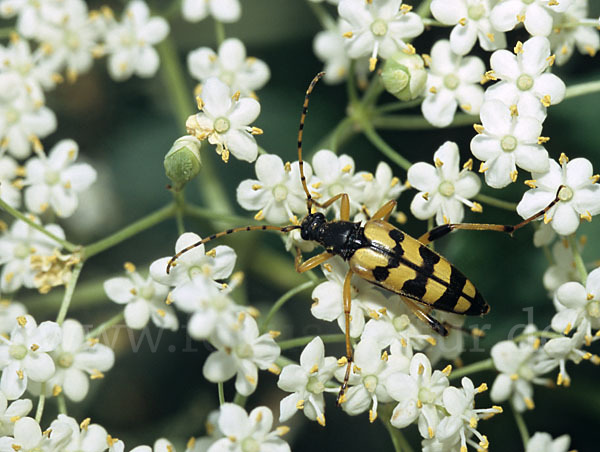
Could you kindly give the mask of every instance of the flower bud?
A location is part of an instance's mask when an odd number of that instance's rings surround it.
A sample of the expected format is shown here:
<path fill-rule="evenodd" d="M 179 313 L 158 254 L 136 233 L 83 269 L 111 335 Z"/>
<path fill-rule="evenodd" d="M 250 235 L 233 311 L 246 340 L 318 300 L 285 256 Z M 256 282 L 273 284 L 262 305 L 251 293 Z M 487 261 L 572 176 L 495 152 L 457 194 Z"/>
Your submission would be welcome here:
<path fill-rule="evenodd" d="M 175 190 L 179 191 L 184 187 L 186 183 L 193 179 L 199 172 L 201 168 L 201 164 L 200 149 L 201 143 L 197 138 L 187 135 L 176 140 L 164 159 L 164 166 L 166 175 L 172 182 Z"/>
<path fill-rule="evenodd" d="M 402 101 L 407 101 L 412 100 L 420 96 L 423 92 L 426 86 L 427 74 L 424 67 L 424 61 L 418 54 L 408 54 L 404 52 L 398 52 L 386 61 L 381 75 L 386 90 Z"/>

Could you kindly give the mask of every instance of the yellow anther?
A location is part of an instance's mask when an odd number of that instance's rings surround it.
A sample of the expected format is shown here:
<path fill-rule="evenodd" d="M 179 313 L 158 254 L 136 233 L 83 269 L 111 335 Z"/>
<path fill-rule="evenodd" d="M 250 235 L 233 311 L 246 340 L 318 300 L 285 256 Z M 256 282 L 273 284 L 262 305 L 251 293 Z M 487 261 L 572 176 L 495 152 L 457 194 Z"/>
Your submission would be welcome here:
<path fill-rule="evenodd" d="M 319 425 L 322 425 L 320 426 L 325 427 L 326 424 L 324 415 L 322 414 L 320 414 L 316 419 Z"/>
<path fill-rule="evenodd" d="M 600 179 L 600 174 L 596 174 L 590 177 L 590 178 L 592 181 L 592 183 L 597 183 Z"/>
<path fill-rule="evenodd" d="M 212 249 L 204 253 L 206 254 L 204 255 L 214 258 L 216 257 L 216 249 Z"/>
<path fill-rule="evenodd" d="M 586 352 L 586 354 L 585 352 L 583 356 L 582 354 L 582 359 L 586 360 L 590 360 L 592 357 L 593 356 L 592 353 L 588 352 Z"/>
<path fill-rule="evenodd" d="M 281 332 L 276 330 L 271 330 L 267 333 L 274 339 L 280 336 L 281 334 Z"/>
<path fill-rule="evenodd" d="M 404 15 L 405 14 L 411 11 L 414 8 L 410 5 L 404 4 L 400 6 L 400 13 L 401 11 Z"/>
<path fill-rule="evenodd" d="M 389 358 L 389 356 L 387 351 L 384 351 L 381 356 L 381 360 L 387 362 Z"/>
<path fill-rule="evenodd" d="M 448 377 L 451 373 L 452 371 L 452 366 L 453 365 L 449 364 L 442 370 L 442 373 Z"/>
<path fill-rule="evenodd" d="M 253 135 L 262 135 L 264 132 L 261 128 L 254 126 L 252 126 L 250 132 Z"/>
<path fill-rule="evenodd" d="M 564 165 L 568 163 L 569 159 L 566 155 L 565 153 L 561 153 L 560 157 L 559 158 L 559 163 L 562 165 Z"/>
<path fill-rule="evenodd" d="M 442 167 L 444 163 L 438 158 L 436 158 L 434 162 L 436 167 L 439 168 L 441 168 Z"/>
<path fill-rule="evenodd" d="M 319 369 L 317 364 L 314 364 L 309 371 L 310 374 L 318 372 Z"/>
<path fill-rule="evenodd" d="M 481 162 L 480 166 L 478 171 L 481 173 L 484 173 L 490 168 L 484 165 L 486 164 L 483 162 Z"/>
<path fill-rule="evenodd" d="M 482 329 L 476 328 L 472 328 L 471 331 L 471 335 L 475 336 L 476 337 L 485 337 L 485 333 Z"/>
<path fill-rule="evenodd" d="M 472 416 L 469 420 L 469 425 L 470 427 L 475 429 L 477 427 L 478 421 L 476 417 L 474 416 Z"/>
<path fill-rule="evenodd" d="M 428 433 L 430 438 L 433 438 L 434 436 L 434 429 L 433 431 L 432 427 L 428 427 Z"/>
<path fill-rule="evenodd" d="M 449 218 L 445 215 L 443 215 L 443 223 L 446 224 L 450 224 L 450 222 Z M 431 345 L 435 345 L 435 343 L 431 343 L 433 344 Z M 433 341 L 435 342 L 435 340 Z"/>
<path fill-rule="evenodd" d="M 580 214 L 580 218 L 589 222 L 593 221 L 592 220 L 592 216 L 590 212 L 586 210 L 587 211 L 583 214 Z"/>
<path fill-rule="evenodd" d="M 252 190 L 256 191 L 260 189 L 262 189 L 262 185 L 258 184 L 254 184 L 251 186 Z"/>
<path fill-rule="evenodd" d="M 367 173 L 369 172 L 361 174 L 361 175 L 364 180 L 368 182 L 372 181 L 374 178 L 373 173 Z"/>
<path fill-rule="evenodd" d="M 437 94 L 437 88 L 435 86 L 431 86 L 433 87 L 430 87 L 429 92 L 433 94 Z"/>
<path fill-rule="evenodd" d="M 539 145 L 543 144 L 549 141 L 550 139 L 550 137 L 547 137 L 539 136 L 537 142 Z"/>
<path fill-rule="evenodd" d="M 524 184 L 533 189 L 536 188 L 537 188 L 536 182 L 538 181 L 534 179 L 531 180 L 526 180 L 525 179 Z"/>
<path fill-rule="evenodd" d="M 260 221 L 264 219 L 264 214 L 263 210 L 261 210 L 255 214 L 254 219 L 258 221 Z"/>
<path fill-rule="evenodd" d="M 513 381 L 515 381 L 519 379 L 519 375 L 515 373 L 510 375 L 510 379 Z"/>
<path fill-rule="evenodd" d="M 540 100 L 543 106 L 545 107 L 549 107 L 551 104 L 551 97 L 549 94 L 545 94 Z"/>
<path fill-rule="evenodd" d="M 277 427 L 276 430 L 277 435 L 282 436 L 287 434 L 290 430 L 288 426 L 283 425 Z"/>
<path fill-rule="evenodd" d="M 332 272 L 333 270 L 332 265 L 328 263 L 325 263 L 322 265 L 325 270 L 329 272 Z"/>
<path fill-rule="evenodd" d="M 461 445 L 460 450 L 460 452 L 468 452 L 468 450 L 466 446 L 465 445 Z"/>
<path fill-rule="evenodd" d="M 563 375 L 560 371 L 557 376 L 556 384 L 559 386 L 563 385 L 564 379 Z"/>
<path fill-rule="evenodd" d="M 17 415 L 10 417 L 10 422 L 13 423 L 14 423 L 18 420 L 21 419 L 21 416 Z"/>
<path fill-rule="evenodd" d="M 400 342 L 403 347 L 407 347 L 407 342 L 404 338 L 400 338 Z"/>
<path fill-rule="evenodd" d="M 348 361 L 346 356 L 342 356 L 344 357 L 339 358 L 337 362 L 338 366 L 342 367 L 343 366 L 347 365 Z"/>
<path fill-rule="evenodd" d="M 488 390 L 488 387 L 486 383 L 482 383 L 477 389 L 477 392 L 480 393 L 484 392 Z"/>
<path fill-rule="evenodd" d="M 267 370 L 271 373 L 275 375 L 279 375 L 281 373 L 281 369 L 278 365 L 274 364 L 270 365 Z"/>
<path fill-rule="evenodd" d="M 369 71 L 372 72 L 374 71 L 377 63 L 377 58 L 372 57 L 370 58 L 369 59 Z"/>
<path fill-rule="evenodd" d="M 80 424 L 80 429 L 83 430 L 87 430 L 87 429 L 91 422 L 91 418 L 87 417 L 89 418 L 85 418 Z"/>
<path fill-rule="evenodd" d="M 518 172 L 516 169 L 510 173 L 510 177 L 512 181 L 512 182 L 516 182 L 518 176 Z"/>
<path fill-rule="evenodd" d="M 523 49 L 523 43 L 520 41 L 518 41 L 515 46 L 513 50 L 515 54 L 517 54 L 522 53 Z"/>
<path fill-rule="evenodd" d="M 390 187 L 393 187 L 398 184 L 400 180 L 399 179 L 398 177 L 393 177 L 390 183 Z"/>
<path fill-rule="evenodd" d="M 418 374 L 421 375 L 424 373 L 424 366 L 421 364 L 419 364 L 418 370 Z"/>
<path fill-rule="evenodd" d="M 563 332 L 564 335 L 568 335 L 570 332 L 572 328 L 572 324 L 569 322 L 566 326 Z"/>
<path fill-rule="evenodd" d="M 16 319 L 19 326 L 23 327 L 27 324 L 27 320 L 26 316 L 18 316 Z"/>
<path fill-rule="evenodd" d="M 372 423 L 377 419 L 377 412 L 370 409 L 369 412 L 369 422 Z"/>
<path fill-rule="evenodd" d="M 483 210 L 482 205 L 476 202 L 473 202 L 473 204 L 471 208 L 472 211 L 477 213 L 481 213 Z"/>
<path fill-rule="evenodd" d="M 474 159 L 470 158 L 463 164 L 463 169 L 470 170 L 468 171 L 472 170 L 473 166 L 473 160 Z"/>
<path fill-rule="evenodd" d="M 435 346 L 437 345 L 436 339 L 431 336 L 429 336 L 425 339 L 430 345 Z"/>
<path fill-rule="evenodd" d="M 90 346 L 91 347 L 92 347 L 99 343 L 99 339 L 97 338 L 89 338 L 87 341 Z"/>
<path fill-rule="evenodd" d="M 543 222 L 546 224 L 548 224 L 552 221 L 552 217 L 549 217 L 547 213 L 545 213 L 543 218 Z"/>
<path fill-rule="evenodd" d="M 520 23 L 524 23 L 525 21 L 525 15 L 517 15 L 517 21 Z"/>
<path fill-rule="evenodd" d="M 468 112 L 470 112 L 472 110 L 472 106 L 469 104 L 461 104 L 460 107 L 463 111 Z"/>
<path fill-rule="evenodd" d="M 489 442 L 486 435 L 482 435 L 482 439 L 479 443 L 479 446 L 486 450 L 489 448 Z"/>
<path fill-rule="evenodd" d="M 483 125 L 479 124 L 474 124 L 473 127 L 475 131 L 479 134 L 483 133 L 484 132 L 484 128 Z"/>
<path fill-rule="evenodd" d="M 24 379 L 24 374 L 22 370 L 17 370 L 16 373 L 19 379 L 22 380 Z"/>
<path fill-rule="evenodd" d="M 315 189 L 319 189 L 321 187 L 322 183 L 322 182 L 318 181 L 320 182 L 318 182 L 311 184 L 311 187 Z"/>
<path fill-rule="evenodd" d="M 416 404 L 417 408 L 421 409 L 423 406 L 422 402 L 418 399 L 417 398 Z"/>
<path fill-rule="evenodd" d="M 344 33 L 341 35 L 345 38 L 348 38 L 349 39 L 353 37 L 353 32 L 351 31 L 349 31 Z"/>
<path fill-rule="evenodd" d="M 424 192 L 422 195 L 422 198 L 426 201 L 430 200 L 429 199 L 429 194 L 428 192 Z"/>
<path fill-rule="evenodd" d="M 458 24 L 463 25 L 461 26 L 465 26 L 467 24 L 467 20 L 464 16 L 463 18 L 459 19 Z"/>
<path fill-rule="evenodd" d="M 5 279 L 7 283 L 10 283 L 14 277 L 14 272 L 10 272 L 5 275 Z"/>
<path fill-rule="evenodd" d="M 526 404 L 527 409 L 532 410 L 535 408 L 535 405 L 532 399 L 528 397 L 525 397 L 524 400 L 525 406 Z"/>
<path fill-rule="evenodd" d="M 495 35 L 492 33 L 486 33 L 486 37 L 492 42 L 495 42 Z"/>
<path fill-rule="evenodd" d="M 52 389 L 52 394 L 55 398 L 56 397 L 62 392 L 62 387 L 59 385 L 54 385 Z"/>
<path fill-rule="evenodd" d="M 190 438 L 186 444 L 186 446 L 187 450 L 191 450 L 195 447 L 196 441 L 195 437 L 190 437 Z M 208 434 L 210 435 L 211 434 L 207 432 L 207 434 Z"/>
<path fill-rule="evenodd" d="M 546 62 L 547 61 L 549 66 L 553 66 L 557 55 L 553 54 L 546 58 Z"/>
<path fill-rule="evenodd" d="M 541 344 L 541 342 L 540 338 L 535 338 L 534 342 L 533 343 L 533 348 L 534 350 L 538 350 Z"/>
<path fill-rule="evenodd" d="M 343 172 L 350 172 L 352 169 L 352 165 L 350 164 L 348 164 L 344 166 L 341 170 Z"/>
<path fill-rule="evenodd" d="M 100 371 L 97 369 L 93 369 L 91 375 L 90 374 L 90 379 L 95 380 L 104 378 L 104 374 Z"/>
<path fill-rule="evenodd" d="M 119 441 L 119 439 L 115 437 L 114 438 L 110 435 L 107 435 L 106 441 L 109 446 L 110 447 L 111 447 Z"/>
<path fill-rule="evenodd" d="M 255 386 L 257 383 L 256 378 L 250 375 L 245 375 L 245 379 L 252 385 Z"/>
<path fill-rule="evenodd" d="M 31 350 L 35 352 L 36 351 L 40 348 L 39 345 L 34 343 L 30 347 Z"/>
<path fill-rule="evenodd" d="M 241 94 L 239 90 L 235 92 L 232 96 L 232 101 L 233 99 L 236 103 L 240 98 Z"/>

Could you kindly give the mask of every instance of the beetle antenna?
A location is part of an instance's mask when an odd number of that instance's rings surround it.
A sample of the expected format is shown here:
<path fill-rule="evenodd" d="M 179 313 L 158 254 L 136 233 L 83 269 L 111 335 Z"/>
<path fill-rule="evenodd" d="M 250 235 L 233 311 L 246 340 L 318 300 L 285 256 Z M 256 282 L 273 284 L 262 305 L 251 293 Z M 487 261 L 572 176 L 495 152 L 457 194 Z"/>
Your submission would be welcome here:
<path fill-rule="evenodd" d="M 319 72 L 312 80 L 306 92 L 301 115 L 298 134 L 298 157 L 301 182 L 306 195 L 307 208 L 309 215 L 311 212 L 312 206 L 314 202 L 308 188 L 305 176 L 304 174 L 302 154 L 302 141 L 304 124 L 307 114 L 310 94 L 311 94 L 316 84 L 325 74 L 325 72 Z"/>
<path fill-rule="evenodd" d="M 249 226 L 233 228 L 220 232 L 216 233 L 198 241 L 184 248 L 175 254 L 168 262 L 166 271 L 168 275 L 172 267 L 176 265 L 176 260 L 185 253 L 195 248 L 208 242 L 223 236 L 239 232 L 262 230 L 271 230 L 286 233 L 296 229 L 301 229 L 301 226 L 297 225 L 291 225 L 283 227 L 268 225 L 260 225 L 258 226 Z"/>

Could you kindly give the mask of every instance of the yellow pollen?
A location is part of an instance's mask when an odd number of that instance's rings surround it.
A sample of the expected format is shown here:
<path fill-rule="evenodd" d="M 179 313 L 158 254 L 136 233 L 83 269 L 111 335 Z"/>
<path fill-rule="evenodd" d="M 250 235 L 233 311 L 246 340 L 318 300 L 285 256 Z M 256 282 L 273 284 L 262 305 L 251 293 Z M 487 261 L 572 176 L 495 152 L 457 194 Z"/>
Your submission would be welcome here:
<path fill-rule="evenodd" d="M 88 341 L 89 345 L 92 347 L 98 343 L 99 343 L 99 339 L 97 338 L 89 338 Z"/>
<path fill-rule="evenodd" d="M 525 21 L 525 15 L 517 15 L 517 21 L 520 23 L 524 23 Z"/>
<path fill-rule="evenodd" d="M 258 184 L 254 184 L 251 186 L 252 190 L 256 191 L 260 189 L 262 189 L 262 185 Z"/>
<path fill-rule="evenodd" d="M 166 311 L 165 311 L 162 309 L 157 309 L 157 311 L 156 311 L 159 316 L 164 318 L 166 315 Z"/>
<path fill-rule="evenodd" d="M 311 187 L 315 189 L 319 189 L 321 187 L 322 183 L 322 182 L 318 181 L 320 182 L 317 182 L 313 184 L 311 184 Z"/>
<path fill-rule="evenodd" d="M 483 210 L 482 205 L 476 202 L 473 202 L 473 206 L 471 208 L 472 211 L 477 213 L 481 213 Z"/>
<path fill-rule="evenodd" d="M 407 347 L 407 342 L 404 338 L 400 338 L 401 345 L 404 347 Z"/>
<path fill-rule="evenodd" d="M 552 217 L 549 217 L 545 212 L 543 219 L 543 220 L 545 224 L 549 224 L 552 220 Z"/>
<path fill-rule="evenodd" d="M 17 322 L 20 325 L 18 326 L 24 327 L 27 323 L 27 318 L 24 316 L 20 316 L 16 318 Z"/>
<path fill-rule="evenodd" d="M 485 450 L 487 450 L 489 447 L 489 442 L 486 435 L 482 435 L 482 441 L 478 444 Z"/>
<path fill-rule="evenodd" d="M 460 25 L 465 26 L 467 23 L 467 19 L 463 17 L 464 18 L 461 18 L 458 22 Z"/>
<path fill-rule="evenodd" d="M 21 450 L 22 446 L 17 444 L 12 444 L 11 446 L 14 451 L 15 449 L 15 452 L 17 452 Z"/>
<path fill-rule="evenodd" d="M 470 170 L 468 171 L 472 170 L 473 166 L 473 160 L 474 159 L 470 158 L 463 164 L 463 169 Z"/>
<path fill-rule="evenodd" d="M 362 178 L 366 181 L 369 182 L 373 180 L 374 178 L 373 174 L 371 173 L 363 173 L 365 174 L 361 174 Z"/>
<path fill-rule="evenodd" d="M 349 39 L 353 37 L 353 35 L 352 31 L 349 31 L 344 33 L 341 35 L 345 38 L 348 38 Z"/>
<path fill-rule="evenodd" d="M 600 179 L 600 174 L 596 174 L 590 177 L 590 178 L 592 181 L 592 183 L 597 183 Z"/>
<path fill-rule="evenodd" d="M 166 298 L 165 302 L 167 305 L 171 305 L 173 303 L 172 294 L 173 293 L 169 292 Z"/>
<path fill-rule="evenodd" d="M 280 436 L 282 436 L 286 434 L 290 431 L 289 427 L 283 425 L 276 428 L 276 433 Z"/>
<path fill-rule="evenodd" d="M 428 192 L 424 192 L 422 195 L 422 198 L 426 201 L 430 200 L 429 199 L 429 194 Z"/>
<path fill-rule="evenodd" d="M 475 131 L 479 134 L 483 133 L 484 132 L 484 128 L 483 125 L 479 124 L 474 124 L 473 127 Z"/>
<path fill-rule="evenodd" d="M 430 345 L 435 346 L 436 346 L 437 343 L 435 338 L 429 336 L 425 339 Z"/>
<path fill-rule="evenodd" d="M 284 169 L 286 172 L 290 172 L 291 170 L 291 164 L 289 161 L 284 164 Z"/>
<path fill-rule="evenodd" d="M 592 357 L 593 356 L 592 353 L 588 352 L 586 352 L 582 357 L 582 359 L 586 360 L 590 360 Z"/>
<path fill-rule="evenodd" d="M 22 370 L 17 370 L 16 373 L 19 379 L 22 380 L 24 379 L 24 374 Z"/>
<path fill-rule="evenodd" d="M 422 58 L 426 67 L 429 67 L 431 64 L 431 56 L 428 54 L 422 54 Z"/>
<path fill-rule="evenodd" d="M 344 166 L 341 170 L 342 172 L 346 172 L 346 173 L 351 171 L 352 169 L 352 165 L 350 164 L 348 164 Z"/>
<path fill-rule="evenodd" d="M 275 375 L 279 375 L 281 373 L 281 369 L 278 365 L 274 364 L 272 364 L 267 370 L 271 373 Z"/>
<path fill-rule="evenodd" d="M 241 95 L 240 91 L 236 91 L 232 96 L 232 101 L 233 99 L 236 103 L 240 98 L 240 94 Z"/>
<path fill-rule="evenodd" d="M 14 277 L 14 272 L 10 272 L 5 275 L 5 279 L 7 283 L 11 283 L 10 282 Z"/>
<path fill-rule="evenodd" d="M 404 14 L 405 14 L 411 11 L 413 7 L 411 5 L 403 4 L 402 6 L 401 4 L 400 11 Z"/>
<path fill-rule="evenodd" d="M 453 365 L 449 364 L 442 370 L 442 373 L 448 376 L 451 374 L 452 370 L 452 366 Z"/>
<path fill-rule="evenodd" d="M 476 337 L 485 337 L 485 332 L 482 330 L 478 328 L 474 328 L 471 330 L 471 334 Z"/>
<path fill-rule="evenodd" d="M 488 390 L 488 387 L 486 383 L 482 383 L 477 389 L 477 392 L 480 393 L 484 392 Z"/>
<path fill-rule="evenodd" d="M 486 33 L 486 37 L 492 42 L 495 42 L 495 35 L 492 33 Z"/>
<path fill-rule="evenodd" d="M 323 414 L 319 414 L 321 415 L 317 416 L 317 419 L 316 419 L 319 425 L 322 425 L 320 426 L 325 427 L 326 424 L 324 415 Z"/>
<path fill-rule="evenodd" d="M 128 273 L 132 273 L 136 271 L 136 267 L 133 263 L 129 262 L 125 262 L 124 264 L 124 268 Z"/>
<path fill-rule="evenodd" d="M 319 369 L 317 364 L 314 364 L 309 371 L 310 374 L 318 372 L 318 368 Z"/>
<path fill-rule="evenodd" d="M 418 370 L 418 374 L 421 375 L 424 373 L 424 366 L 421 364 L 420 363 Z"/>
<path fill-rule="evenodd" d="M 460 450 L 460 452 L 468 452 L 468 450 L 466 446 L 465 445 L 461 445 Z"/>
<path fill-rule="evenodd" d="M 434 162 L 436 167 L 440 168 L 442 167 L 444 163 L 438 158 L 436 158 Z"/>
<path fill-rule="evenodd" d="M 59 385 L 54 385 L 54 386 L 52 390 L 52 394 L 55 398 L 56 397 L 62 392 L 62 387 Z"/>
<path fill-rule="evenodd" d="M 513 50 L 515 54 L 517 54 L 522 53 L 523 49 L 523 43 L 520 41 L 518 41 L 515 46 Z"/>
<path fill-rule="evenodd" d="M 346 356 L 344 356 L 339 359 L 338 359 L 337 363 L 339 367 L 341 367 L 347 365 L 348 361 Z"/>
<path fill-rule="evenodd" d="M 269 333 L 270 336 L 274 339 L 280 336 L 281 334 L 281 332 L 276 330 L 270 330 Z"/>
<path fill-rule="evenodd" d="M 84 419 L 80 424 L 80 429 L 84 430 L 88 430 L 87 429 L 90 424 L 91 420 L 91 418 L 87 417 L 89 418 Z"/>
<path fill-rule="evenodd" d="M 563 332 L 564 335 L 568 335 L 570 332 L 572 328 L 572 324 L 570 323 L 568 323 L 565 328 Z"/>
<path fill-rule="evenodd" d="M 510 379 L 513 381 L 515 381 L 519 379 L 519 375 L 515 373 L 510 375 Z"/>
<path fill-rule="evenodd" d="M 540 136 L 537 141 L 540 145 L 545 143 L 549 141 L 550 139 L 550 137 L 546 137 Z"/>
<path fill-rule="evenodd" d="M 525 179 L 524 184 L 533 189 L 533 188 L 537 188 L 536 182 L 538 181 L 534 179 L 531 180 L 526 180 Z"/>
<path fill-rule="evenodd" d="M 434 432 L 432 428 L 430 427 L 428 427 L 428 433 L 430 438 L 433 438 L 434 434 Z"/>
<path fill-rule="evenodd" d="M 417 400 L 416 404 L 417 408 L 421 409 L 423 406 L 422 402 L 418 399 Z"/>
<path fill-rule="evenodd" d="M 369 71 L 372 72 L 374 71 L 377 63 L 377 58 L 372 57 L 370 58 L 369 59 Z"/>
<path fill-rule="evenodd" d="M 90 374 L 90 379 L 95 380 L 104 378 L 104 374 L 97 369 L 93 369 L 91 375 Z"/>
<path fill-rule="evenodd" d="M 253 376 L 249 375 L 245 375 L 246 380 L 252 385 L 254 386 L 257 383 L 255 378 Z"/>
<path fill-rule="evenodd" d="M 137 289 L 135 288 L 131 288 L 129 292 L 133 295 L 136 296 L 138 293 Z"/>
<path fill-rule="evenodd" d="M 566 155 L 565 153 L 561 153 L 560 157 L 559 158 L 559 163 L 562 165 L 564 165 L 568 163 L 569 159 Z"/>
<path fill-rule="evenodd" d="M 254 217 L 255 220 L 260 221 L 264 219 L 264 214 L 263 210 L 260 210 Z"/>
<path fill-rule="evenodd" d="M 119 439 L 115 437 L 114 438 L 109 434 L 106 439 L 107 444 L 111 447 L 116 443 L 120 440 Z"/>
<path fill-rule="evenodd" d="M 387 352 L 388 351 L 384 351 L 381 356 L 381 360 L 387 362 L 389 358 L 389 356 Z"/>
<path fill-rule="evenodd" d="M 10 422 L 13 423 L 22 418 L 20 417 L 22 416 L 15 415 L 10 418 Z"/>
<path fill-rule="evenodd" d="M 187 449 L 190 450 L 194 448 L 196 441 L 195 437 L 190 437 L 190 438 L 187 443 L 186 446 Z"/>
<path fill-rule="evenodd" d="M 489 168 L 490 167 L 485 166 L 484 162 L 481 162 L 480 166 L 478 171 L 481 173 L 485 173 Z"/>
<path fill-rule="evenodd" d="M 437 88 L 433 86 L 431 88 L 430 86 L 429 92 L 433 94 L 436 94 L 437 92 Z"/>
<path fill-rule="evenodd" d="M 463 104 L 459 106 L 462 110 L 466 112 L 470 112 L 472 109 L 471 105 L 469 104 Z"/>
<path fill-rule="evenodd" d="M 324 263 L 323 266 L 328 272 L 332 272 L 333 270 L 332 265 L 328 263 Z"/>
<path fill-rule="evenodd" d="M 31 350 L 35 352 L 36 351 L 40 348 L 38 344 L 32 344 L 30 347 Z"/>
<path fill-rule="evenodd" d="M 585 210 L 587 211 L 585 213 L 580 215 L 580 218 L 589 222 L 593 221 L 592 220 L 592 217 L 589 211 Z"/>
<path fill-rule="evenodd" d="M 510 173 L 510 177 L 513 182 L 516 182 L 518 176 L 518 172 L 516 169 Z"/>
<path fill-rule="evenodd" d="M 393 187 L 399 183 L 399 178 L 397 177 L 393 177 L 390 183 L 390 187 Z M 600 176 L 598 176 L 599 177 L 600 179 Z"/>
<path fill-rule="evenodd" d="M 543 106 L 548 107 L 551 105 L 551 97 L 548 93 L 547 95 L 544 95 L 540 100 Z"/>
<path fill-rule="evenodd" d="M 253 135 L 262 135 L 264 132 L 261 128 L 254 126 L 252 126 L 250 132 Z"/>
<path fill-rule="evenodd" d="M 369 422 L 372 423 L 377 419 L 377 412 L 370 409 L 369 412 Z"/>
<path fill-rule="evenodd" d="M 563 375 L 560 371 L 557 376 L 557 380 L 556 382 L 558 386 L 560 386 L 562 385 L 564 381 Z"/>
<path fill-rule="evenodd" d="M 469 424 L 471 428 L 476 428 L 478 423 L 477 418 L 474 416 L 472 416 L 469 421 Z"/>
<path fill-rule="evenodd" d="M 541 344 L 541 342 L 540 338 L 536 338 L 533 343 L 533 348 L 534 350 L 538 350 Z"/>
<path fill-rule="evenodd" d="M 556 58 L 556 55 L 554 54 L 545 59 L 547 60 L 549 66 L 553 66 Z"/>
<path fill-rule="evenodd" d="M 597 51 L 594 47 L 587 45 L 583 47 L 585 48 L 584 49 L 588 54 L 589 56 L 593 57 L 596 55 Z"/>
<path fill-rule="evenodd" d="M 443 220 L 444 224 L 450 224 L 450 222 L 449 218 L 445 215 L 443 215 Z M 435 341 L 434 339 L 434 343 L 433 343 L 429 341 L 427 341 L 433 344 L 431 345 L 435 345 Z"/>

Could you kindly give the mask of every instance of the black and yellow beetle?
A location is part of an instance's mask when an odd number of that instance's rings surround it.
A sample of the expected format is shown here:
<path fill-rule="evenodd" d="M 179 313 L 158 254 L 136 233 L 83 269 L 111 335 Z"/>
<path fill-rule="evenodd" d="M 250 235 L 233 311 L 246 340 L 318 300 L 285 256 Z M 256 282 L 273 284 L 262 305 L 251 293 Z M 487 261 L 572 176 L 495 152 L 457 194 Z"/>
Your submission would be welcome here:
<path fill-rule="evenodd" d="M 209 236 L 181 250 L 170 259 L 167 268 L 167 274 L 182 254 L 196 247 L 220 237 L 237 232 L 260 230 L 272 230 L 286 233 L 299 229 L 303 240 L 318 242 L 326 250 L 303 262 L 299 248 L 295 260 L 296 270 L 301 273 L 313 269 L 334 256 L 339 256 L 350 264 L 344 281 L 343 290 L 347 369 L 338 400 L 340 402 L 348 383 L 353 355 L 349 332 L 351 301 L 351 279 L 354 274 L 378 286 L 400 295 L 410 309 L 418 318 L 431 326 L 433 330 L 442 335 L 448 335 L 448 329 L 429 314 L 432 309 L 473 316 L 487 314 L 489 306 L 470 280 L 443 257 L 426 245 L 456 229 L 501 231 L 511 234 L 535 219 L 543 215 L 558 202 L 558 195 L 545 209 L 516 225 L 477 224 L 473 223 L 446 224 L 436 227 L 416 240 L 387 222 L 396 205 L 394 200 L 387 201 L 365 224 L 350 221 L 350 204 L 348 194 L 341 193 L 322 203 L 315 201 L 308 190 L 303 168 L 302 149 L 302 136 L 310 95 L 315 85 L 325 73 L 319 73 L 312 80 L 306 92 L 300 122 L 298 137 L 298 155 L 301 180 L 306 197 L 308 213 L 300 224 L 281 227 L 268 225 L 232 228 Z M 322 212 L 316 212 L 314 207 L 325 209 L 338 200 L 341 202 L 340 219 L 329 221 Z"/>

